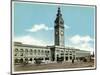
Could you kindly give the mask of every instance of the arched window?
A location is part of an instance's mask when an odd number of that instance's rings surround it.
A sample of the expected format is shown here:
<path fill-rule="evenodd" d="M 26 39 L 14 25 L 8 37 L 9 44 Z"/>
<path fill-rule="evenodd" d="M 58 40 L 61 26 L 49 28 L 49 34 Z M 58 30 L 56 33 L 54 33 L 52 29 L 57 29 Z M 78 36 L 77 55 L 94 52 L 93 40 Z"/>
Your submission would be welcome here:
<path fill-rule="evenodd" d="M 18 59 L 13 60 L 16 62 L 14 63 L 18 63 Z"/>
<path fill-rule="evenodd" d="M 30 58 L 30 61 L 32 61 L 32 58 Z"/>
<path fill-rule="evenodd" d="M 45 49 L 45 54 L 47 54 L 47 51 Z"/>
<path fill-rule="evenodd" d="M 75 53 L 75 51 L 72 52 Z"/>
<path fill-rule="evenodd" d="M 40 50 L 38 50 L 38 55 L 40 55 Z"/>
<path fill-rule="evenodd" d="M 70 51 L 70 55 L 72 55 L 72 51 Z"/>
<path fill-rule="evenodd" d="M 68 57 L 66 57 L 66 60 L 68 60 Z"/>
<path fill-rule="evenodd" d="M 49 51 L 46 52 L 49 54 Z"/>
<path fill-rule="evenodd" d="M 72 60 L 72 56 L 70 56 L 70 60 Z"/>
<path fill-rule="evenodd" d="M 45 51 L 45 55 L 48 56 L 50 54 L 48 52 L 50 51 Z"/>
<path fill-rule="evenodd" d="M 72 53 L 72 51 L 69 52 Z"/>
<path fill-rule="evenodd" d="M 21 63 L 23 63 L 23 59 L 21 57 L 20 62 Z"/>
<path fill-rule="evenodd" d="M 31 50 L 30 48 L 30 52 L 33 52 L 32 48 Z"/>
<path fill-rule="evenodd" d="M 28 49 L 25 49 L 25 53 L 27 56 L 28 53 Z"/>
<path fill-rule="evenodd" d="M 66 51 L 66 55 L 68 55 L 68 51 Z"/>
<path fill-rule="evenodd" d="M 25 52 L 28 52 L 28 49 L 25 49 Z"/>
<path fill-rule="evenodd" d="M 62 53 L 64 52 L 62 51 L 61 51 Z"/>
<path fill-rule="evenodd" d="M 22 52 L 20 56 L 23 56 L 23 54 Z"/>
<path fill-rule="evenodd" d="M 17 53 L 15 53 L 14 56 L 17 56 Z"/>
<path fill-rule="evenodd" d="M 25 50 L 21 49 L 20 48 L 20 52 L 23 52 Z"/>
<path fill-rule="evenodd" d="M 36 50 L 35 48 L 34 53 L 36 56 Z"/>
<path fill-rule="evenodd" d="M 41 52 L 42 56 L 44 53 L 43 49 Z"/>
<path fill-rule="evenodd" d="M 33 53 L 33 50 L 31 48 L 30 50 L 30 55 L 34 54 Z"/>
<path fill-rule="evenodd" d="M 68 51 L 65 52 L 68 53 Z"/>
<path fill-rule="evenodd" d="M 25 61 L 28 61 L 28 58 L 25 58 Z"/>
<path fill-rule="evenodd" d="M 15 48 L 15 52 L 18 52 L 18 50 L 19 49 Z"/>

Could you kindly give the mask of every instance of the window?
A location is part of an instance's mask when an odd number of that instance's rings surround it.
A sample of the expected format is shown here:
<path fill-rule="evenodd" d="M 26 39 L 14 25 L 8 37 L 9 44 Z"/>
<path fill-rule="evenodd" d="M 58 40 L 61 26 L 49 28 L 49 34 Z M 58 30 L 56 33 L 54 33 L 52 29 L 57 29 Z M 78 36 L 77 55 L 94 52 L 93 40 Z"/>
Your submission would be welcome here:
<path fill-rule="evenodd" d="M 70 55 L 72 55 L 72 51 L 70 51 Z"/>
<path fill-rule="evenodd" d="M 18 49 L 16 47 L 15 52 L 18 52 Z"/>
<path fill-rule="evenodd" d="M 45 51 L 46 54 L 49 54 L 49 51 Z"/>
<path fill-rule="evenodd" d="M 41 52 L 42 56 L 44 53 L 43 49 Z"/>
<path fill-rule="evenodd" d="M 65 54 L 68 55 L 68 53 Z"/>
<path fill-rule="evenodd" d="M 31 48 L 30 51 L 31 52 L 33 52 Z"/>
<path fill-rule="evenodd" d="M 62 50 L 61 52 L 63 52 Z"/>
<path fill-rule="evenodd" d="M 68 51 L 65 52 L 68 53 Z"/>
<path fill-rule="evenodd" d="M 36 50 L 34 50 L 34 54 L 36 54 Z"/>
<path fill-rule="evenodd" d="M 38 50 L 38 55 L 40 55 L 40 50 Z"/>
<path fill-rule="evenodd" d="M 13 60 L 16 62 L 14 63 L 18 63 L 18 59 Z"/>
<path fill-rule="evenodd" d="M 70 55 L 72 55 L 71 53 Z"/>
<path fill-rule="evenodd" d="M 30 55 L 34 54 L 33 53 L 32 49 L 30 49 Z"/>
<path fill-rule="evenodd" d="M 15 51 L 15 55 L 13 56 L 17 56 L 18 52 L 18 49 L 16 47 Z"/>
<path fill-rule="evenodd" d="M 45 53 L 46 55 L 47 51 L 45 51 Z"/>
<path fill-rule="evenodd" d="M 61 53 L 61 55 L 64 55 L 64 53 Z"/>
<path fill-rule="evenodd" d="M 20 62 L 21 63 L 23 63 L 23 59 L 21 57 Z"/>
<path fill-rule="evenodd" d="M 45 51 L 45 55 L 48 56 L 49 56 L 48 51 Z"/>
<path fill-rule="evenodd" d="M 28 49 L 25 49 L 25 53 L 27 56 L 28 53 Z"/>
<path fill-rule="evenodd" d="M 72 53 L 71 50 L 70 53 Z"/>
<path fill-rule="evenodd" d="M 48 53 L 49 55 L 49 50 Z"/>
<path fill-rule="evenodd" d="M 72 60 L 72 56 L 70 56 L 70 60 Z"/>
<path fill-rule="evenodd" d="M 49 60 L 49 57 L 46 57 L 45 60 Z"/>
<path fill-rule="evenodd" d="M 32 61 L 32 58 L 30 58 L 30 61 Z"/>
<path fill-rule="evenodd" d="M 21 56 L 23 56 L 23 53 L 21 53 Z"/>
<path fill-rule="evenodd" d="M 75 51 L 72 52 L 75 53 Z"/>
<path fill-rule="evenodd" d="M 68 60 L 68 57 L 66 57 L 66 60 Z"/>
<path fill-rule="evenodd" d="M 17 52 L 16 54 L 13 56 L 17 56 Z"/>

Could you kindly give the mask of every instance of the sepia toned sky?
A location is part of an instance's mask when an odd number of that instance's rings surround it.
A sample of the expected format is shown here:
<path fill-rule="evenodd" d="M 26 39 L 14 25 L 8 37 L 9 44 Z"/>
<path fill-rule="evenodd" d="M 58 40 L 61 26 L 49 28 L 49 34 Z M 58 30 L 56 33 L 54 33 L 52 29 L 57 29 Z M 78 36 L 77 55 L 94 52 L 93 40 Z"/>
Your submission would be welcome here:
<path fill-rule="evenodd" d="M 94 50 L 94 41 L 95 36 L 94 32 L 95 22 L 95 7 L 91 6 L 87 6 L 71 5 L 64 5 L 46 4 L 31 3 L 25 2 L 14 2 L 12 6 L 12 26 L 14 30 L 14 41 L 18 41 L 29 44 L 38 45 L 54 45 L 54 21 L 56 17 L 58 7 L 60 6 L 63 19 L 64 19 L 65 33 L 65 46 L 79 48 L 83 50 L 87 50 L 92 51 Z"/>

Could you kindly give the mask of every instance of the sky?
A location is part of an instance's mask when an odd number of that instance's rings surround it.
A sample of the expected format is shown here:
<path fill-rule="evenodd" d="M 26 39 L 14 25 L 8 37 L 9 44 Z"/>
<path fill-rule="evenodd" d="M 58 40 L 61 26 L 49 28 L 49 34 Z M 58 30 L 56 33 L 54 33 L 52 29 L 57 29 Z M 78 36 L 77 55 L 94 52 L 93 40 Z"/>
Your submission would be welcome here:
<path fill-rule="evenodd" d="M 63 19 L 64 19 L 65 33 L 64 35 L 65 39 L 65 46 L 70 47 L 81 48 L 79 49 L 85 50 L 94 51 L 95 34 L 94 30 L 95 24 L 95 7 L 91 6 L 87 6 L 71 5 L 64 5 L 46 4 L 30 3 L 26 2 L 14 2 L 12 8 L 12 27 L 14 31 L 14 41 L 22 42 L 24 43 L 36 45 L 45 45 L 43 46 L 50 45 L 54 45 L 54 21 L 56 18 L 57 10 L 59 6 L 60 6 Z"/>

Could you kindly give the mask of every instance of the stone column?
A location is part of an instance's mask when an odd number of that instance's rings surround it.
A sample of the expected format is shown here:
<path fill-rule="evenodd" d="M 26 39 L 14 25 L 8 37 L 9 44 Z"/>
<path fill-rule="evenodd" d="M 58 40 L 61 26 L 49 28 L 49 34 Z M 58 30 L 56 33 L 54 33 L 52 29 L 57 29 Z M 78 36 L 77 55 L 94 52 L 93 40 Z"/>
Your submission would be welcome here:
<path fill-rule="evenodd" d="M 64 51 L 64 63 L 66 61 L 65 58 L 65 48 Z"/>
<path fill-rule="evenodd" d="M 57 62 L 57 56 L 55 52 L 55 62 Z"/>
<path fill-rule="evenodd" d="M 32 58 L 32 64 L 34 64 L 34 58 Z"/>
<path fill-rule="evenodd" d="M 44 55 L 43 60 L 45 63 L 45 57 Z"/>

